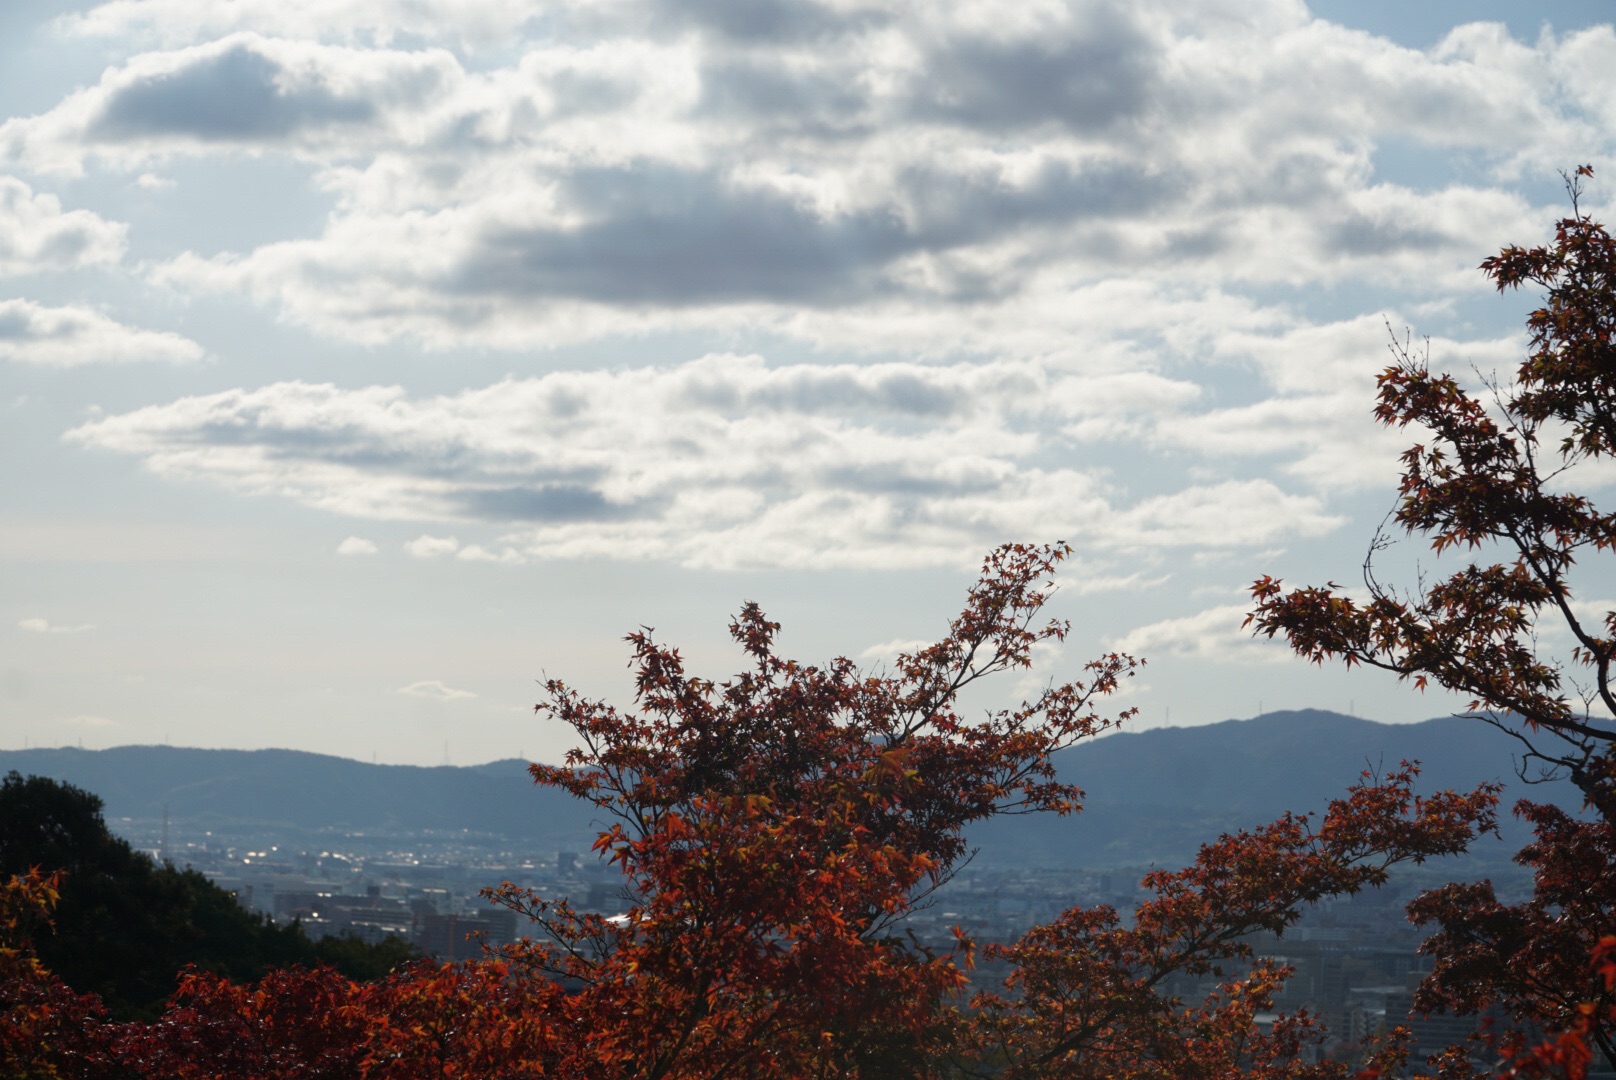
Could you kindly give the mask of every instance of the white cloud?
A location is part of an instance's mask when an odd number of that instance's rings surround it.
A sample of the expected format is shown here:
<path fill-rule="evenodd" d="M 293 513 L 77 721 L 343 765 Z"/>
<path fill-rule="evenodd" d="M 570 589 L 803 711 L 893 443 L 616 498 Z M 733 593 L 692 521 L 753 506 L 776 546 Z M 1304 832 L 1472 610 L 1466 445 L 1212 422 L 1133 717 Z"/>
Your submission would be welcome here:
<path fill-rule="evenodd" d="M 162 1 L 100 6 L 73 22 L 82 31 L 117 35 L 144 27 L 171 43 L 203 43 L 134 57 L 46 113 L 0 126 L 0 155 L 42 169 L 78 170 L 93 155 L 133 168 L 176 154 L 289 153 L 312 163 L 339 206 L 320 235 L 207 257 L 184 254 L 156 272 L 181 289 L 243 291 L 321 333 L 372 343 L 405 338 L 444 348 L 473 343 L 520 348 L 659 329 L 750 327 L 861 347 L 1047 355 L 1092 314 L 1074 300 L 1098 283 L 1122 280 L 1193 289 L 1362 282 L 1404 290 L 1414 303 L 1454 289 L 1481 289 L 1476 261 L 1505 242 L 1541 233 L 1544 215 L 1494 180 L 1568 159 L 1606 161 L 1616 149 L 1601 99 L 1571 78 L 1616 63 L 1616 38 L 1595 31 L 1523 45 L 1479 24 L 1422 53 L 1310 18 L 1286 0 L 1246 4 L 1237 19 L 1208 4 L 1052 3 L 984 22 L 974 6 L 821 3 L 546 6 L 483 0 L 432 29 L 442 2 L 187 5 Z M 1471 159 L 1463 178 L 1423 190 L 1377 176 L 1378 145 L 1399 141 Z M 506 47 L 497 60 L 469 67 L 448 50 L 383 48 L 383 26 L 420 26 L 427 42 L 487 33 Z"/>
<path fill-rule="evenodd" d="M 114 39 L 133 37 L 177 45 L 246 29 L 281 36 L 376 41 L 385 45 L 395 35 L 440 39 L 458 39 L 472 44 L 498 45 L 540 13 L 531 0 L 246 0 L 201 4 L 186 0 L 112 0 L 84 11 L 62 16 L 57 25 L 67 34 Z M 561 4 L 546 4 L 545 16 L 553 18 Z"/>
<path fill-rule="evenodd" d="M 469 544 L 454 553 L 458 560 L 470 562 L 482 562 L 509 565 L 520 565 L 529 561 L 525 555 L 510 546 L 506 546 L 497 551 L 475 544 Z"/>
<path fill-rule="evenodd" d="M 1603 99 L 1567 81 L 1616 60 L 1616 35 L 1592 32 L 1517 43 L 1496 26 L 1467 26 L 1424 52 L 1316 20 L 1292 0 L 1224 4 L 1063 0 L 1017 8 L 801 1 L 546 5 L 477 0 L 449 13 L 445 0 L 207 5 L 108 2 L 65 23 L 77 32 L 156 44 L 44 112 L 0 125 L 0 157 L 36 170 L 125 169 L 149 186 L 174 159 L 282 155 L 306 164 L 334 209 L 313 231 L 246 250 L 187 252 L 142 270 L 179 293 L 240 292 L 333 339 L 522 349 L 666 331 L 765 335 L 817 346 L 819 363 L 715 355 L 681 365 L 554 373 L 432 399 L 380 384 L 355 390 L 293 382 L 192 397 L 91 421 L 68 439 L 138 457 L 157 474 L 281 497 L 353 517 L 452 524 L 466 540 L 426 535 L 405 546 L 417 557 L 500 563 L 601 556 L 724 567 L 957 565 L 1001 539 L 1066 538 L 1083 546 L 1096 589 L 1129 578 L 1109 561 L 1121 551 L 1212 553 L 1324 535 L 1342 522 L 1331 496 L 1390 479 L 1401 442 L 1367 414 L 1384 339 L 1378 316 L 1313 323 L 1271 294 L 1333 285 L 1426 308 L 1487 287 L 1475 263 L 1503 242 L 1541 234 L 1547 214 L 1505 183 L 1563 160 L 1616 160 Z M 1444 154 L 1452 174 L 1428 185 L 1387 179 L 1383 150 L 1398 145 Z M 1260 394 L 1221 396 L 1207 368 L 1258 374 Z M 1440 342 L 1460 359 L 1505 357 L 1517 341 Z M 1186 479 L 1140 489 L 1134 467 L 1184 467 Z M 413 35 L 410 48 L 389 46 L 388 26 Z"/>
<path fill-rule="evenodd" d="M 1159 446 L 1177 446 L 1214 459 L 1270 459 L 1283 474 L 1302 479 L 1320 492 L 1391 487 L 1399 474 L 1398 457 L 1414 436 L 1406 429 L 1387 428 L 1372 419 L 1377 375 L 1388 361 L 1389 327 L 1406 325 L 1395 315 L 1369 315 L 1321 325 L 1297 324 L 1268 334 L 1233 327 L 1208 338 L 1208 347 L 1226 364 L 1255 366 L 1271 396 L 1241 404 L 1197 411 L 1180 410 L 1155 426 L 1148 437 Z M 1426 343 L 1437 363 L 1453 370 L 1505 371 L 1523 353 L 1523 342 L 1513 335 L 1492 340 L 1466 341 L 1437 337 Z"/>
<path fill-rule="evenodd" d="M 178 334 L 130 327 L 92 309 L 74 306 L 48 307 L 24 299 L 0 300 L 0 360 L 49 367 L 74 367 L 87 364 L 142 362 L 192 363 L 201 359 L 205 352 L 199 344 Z"/>
<path fill-rule="evenodd" d="M 769 365 L 757 356 L 711 355 L 678 366 L 544 375 L 437 398 L 412 398 L 394 386 L 348 390 L 294 382 L 191 398 L 92 421 L 68 433 L 69 440 L 136 456 L 161 475 L 279 496 L 360 518 L 481 523 L 505 530 L 494 545 L 426 534 L 404 546 L 414 556 L 503 562 L 578 557 L 648 559 L 706 566 L 861 566 L 962 565 L 1003 539 L 1065 538 L 1091 552 L 1245 547 L 1322 534 L 1339 524 L 1317 495 L 1289 492 L 1267 479 L 1204 482 L 1134 501 L 1103 470 L 1077 467 L 1063 429 L 1100 417 L 1123 438 L 1195 398 L 1194 389 L 1148 372 L 1089 377 L 1055 365 L 1006 361 L 975 364 Z M 1094 587 L 1134 580 L 1094 566 Z"/>
<path fill-rule="evenodd" d="M 462 73 L 453 56 L 440 50 L 411 51 L 365 50 L 264 38 L 250 32 L 175 51 L 143 54 L 105 72 L 97 85 L 76 92 L 44 115 L 13 118 L 0 125 L 0 160 L 36 170 L 78 175 L 92 156 L 132 169 L 177 153 L 201 155 L 239 149 L 274 147 L 296 152 L 324 154 L 335 163 L 364 152 L 368 143 L 416 143 L 433 127 L 432 110 Z"/>
<path fill-rule="evenodd" d="M 87 632 L 96 628 L 91 624 L 69 625 L 52 624 L 48 619 L 36 617 L 22 620 L 18 623 L 19 628 L 33 633 L 52 634 L 73 634 Z"/>
<path fill-rule="evenodd" d="M 1345 520 L 1326 511 L 1321 497 L 1288 493 L 1266 478 L 1192 486 L 1168 495 L 1151 497 L 1118 514 L 1112 529 L 1114 545 L 1125 548 L 1133 545 L 1220 548 L 1266 545 L 1286 536 L 1317 537 L 1333 530 Z"/>
<path fill-rule="evenodd" d="M 455 554 L 460 548 L 460 542 L 454 537 L 436 537 L 429 535 L 422 535 L 416 539 L 405 543 L 404 550 L 413 557 L 424 559 L 432 559 Z"/>
<path fill-rule="evenodd" d="M 858 653 L 858 659 L 872 663 L 891 663 L 901 654 L 913 654 L 936 643 L 932 639 L 908 639 L 900 638 L 872 645 Z"/>
<path fill-rule="evenodd" d="M 0 176 L 0 277 L 118 263 L 125 251 L 127 226 L 105 220 L 86 210 L 64 211 L 57 196 L 35 192 L 23 181 L 7 176 Z"/>
<path fill-rule="evenodd" d="M 97 728 L 117 726 L 117 721 L 98 715 L 76 715 L 59 719 L 56 723 L 63 726 Z"/>
<path fill-rule="evenodd" d="M 348 536 L 337 546 L 336 553 L 340 556 L 369 556 L 377 554 L 379 549 L 376 543 L 368 539 L 356 536 Z"/>
<path fill-rule="evenodd" d="M 1139 627 L 1111 641 L 1109 647 L 1147 660 L 1172 656 L 1246 665 L 1258 665 L 1284 662 L 1293 655 L 1283 645 L 1264 638 L 1256 640 L 1243 626 L 1250 604 L 1233 604 L 1209 608 L 1192 615 L 1167 619 Z"/>
<path fill-rule="evenodd" d="M 438 680 L 419 681 L 400 688 L 395 692 L 405 695 L 435 701 L 444 702 L 477 698 L 476 694 L 472 692 L 453 688 Z"/>
<path fill-rule="evenodd" d="M 1285 220 L 1299 214 L 1255 193 L 1216 237 L 1181 238 L 1206 211 L 1200 203 L 1142 208 L 1134 219 L 1115 220 L 1082 192 L 1025 195 L 1058 204 L 1045 210 L 1014 205 L 1021 197 L 1003 175 L 935 178 L 937 184 L 965 189 L 940 222 L 905 224 L 913 173 L 931 166 L 893 166 L 898 176 L 870 188 L 886 200 L 873 206 L 823 212 L 790 195 L 748 189 L 714 171 L 643 165 L 618 171 L 581 165 L 535 187 L 536 161 L 482 163 L 493 191 L 437 196 L 449 205 L 371 205 L 370 190 L 355 191 L 321 237 L 268 244 L 245 255 L 181 256 L 154 271 L 156 279 L 179 289 L 246 293 L 323 334 L 371 344 L 410 338 L 437 349 L 472 343 L 513 349 L 692 327 L 767 329 L 838 346 L 952 352 L 984 347 L 1035 355 L 1070 347 L 1069 333 L 1089 317 L 1081 293 L 1108 278 L 1160 280 L 1195 286 L 1337 284 L 1364 278 L 1419 293 L 1480 287 L 1474 264 L 1506 240 L 1541 231 L 1535 217 L 1518 199 L 1456 191 L 1407 196 L 1399 231 L 1356 237 L 1350 211 L 1337 204 L 1309 207 L 1305 223 Z M 1126 186 L 1128 175 L 1073 176 L 1061 183 Z M 346 173 L 336 184 L 368 184 L 371 177 Z M 1029 222 L 997 228 L 987 223 L 1020 216 Z M 1499 204 L 1470 216 L 1476 197 Z M 857 333 L 857 323 L 879 324 L 874 336 Z M 391 193 L 401 187 L 389 176 L 375 178 Z M 992 337 L 998 327 L 1016 328 L 1007 340 Z M 1029 227 L 1047 212 L 1046 228 Z"/>

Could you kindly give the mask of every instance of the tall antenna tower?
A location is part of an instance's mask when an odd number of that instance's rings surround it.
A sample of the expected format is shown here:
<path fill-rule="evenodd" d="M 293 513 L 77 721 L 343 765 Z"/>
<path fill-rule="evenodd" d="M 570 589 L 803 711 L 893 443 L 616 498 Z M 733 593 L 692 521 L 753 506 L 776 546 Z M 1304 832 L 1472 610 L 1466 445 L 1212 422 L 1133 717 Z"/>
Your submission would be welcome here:
<path fill-rule="evenodd" d="M 443 756 L 442 763 L 445 767 L 451 765 L 449 750 L 449 744 L 447 740 L 445 740 L 443 746 Z"/>

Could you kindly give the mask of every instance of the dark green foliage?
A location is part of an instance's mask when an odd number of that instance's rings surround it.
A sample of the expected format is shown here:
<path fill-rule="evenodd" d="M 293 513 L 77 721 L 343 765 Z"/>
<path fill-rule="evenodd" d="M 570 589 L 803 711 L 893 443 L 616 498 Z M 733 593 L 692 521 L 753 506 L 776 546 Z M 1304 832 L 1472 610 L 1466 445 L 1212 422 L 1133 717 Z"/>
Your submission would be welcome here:
<path fill-rule="evenodd" d="M 358 981 L 367 982 L 382 978 L 408 962 L 419 958 L 420 954 L 409 942 L 396 936 L 390 935 L 378 943 L 371 944 L 350 936 L 324 938 L 313 944 L 317 962 L 331 965 L 348 978 Z"/>
<path fill-rule="evenodd" d="M 42 777 L 24 777 L 13 770 L 0 785 L 0 876 L 22 873 L 33 867 L 67 870 L 53 932 L 37 937 L 40 959 L 76 991 L 98 993 L 116 1018 L 154 1018 L 175 988 L 177 972 L 188 964 L 239 981 L 253 981 L 275 968 L 331 963 L 350 978 L 377 978 L 414 954 L 407 944 L 395 939 L 373 947 L 354 940 L 309 941 L 299 925 L 279 926 L 267 917 L 244 910 L 232 896 L 194 870 L 159 865 L 106 830 L 100 797 L 78 788 Z"/>

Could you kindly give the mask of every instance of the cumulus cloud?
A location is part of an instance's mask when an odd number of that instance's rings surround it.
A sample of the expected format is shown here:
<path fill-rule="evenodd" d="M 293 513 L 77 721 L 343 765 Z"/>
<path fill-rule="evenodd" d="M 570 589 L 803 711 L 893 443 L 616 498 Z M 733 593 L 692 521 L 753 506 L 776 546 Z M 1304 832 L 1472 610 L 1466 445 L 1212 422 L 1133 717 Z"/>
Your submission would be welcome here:
<path fill-rule="evenodd" d="M 1173 656 L 1247 665 L 1281 663 L 1292 657 L 1292 653 L 1281 645 L 1266 639 L 1255 639 L 1242 625 L 1250 606 L 1237 604 L 1213 607 L 1188 616 L 1172 618 L 1139 627 L 1110 642 L 1110 647 L 1135 656 L 1150 659 Z"/>
<path fill-rule="evenodd" d="M 1220 479 L 1134 500 L 1103 471 L 1064 463 L 1075 445 L 1061 431 L 1101 416 L 1118 431 L 1158 421 L 1162 404 L 1192 401 L 1195 393 L 1149 371 L 1096 377 L 1026 360 L 971 364 L 767 364 L 757 356 L 718 354 L 671 367 L 551 374 L 441 397 L 413 399 L 397 386 L 348 390 L 296 382 L 190 398 L 91 421 L 67 434 L 71 441 L 139 457 L 158 474 L 280 496 L 359 518 L 482 523 L 506 530 L 492 546 L 428 533 L 404 545 L 416 557 L 508 562 L 574 556 L 666 560 L 705 566 L 861 566 L 958 565 L 1003 539 L 1063 537 L 1093 551 L 1245 547 L 1327 532 L 1338 524 L 1317 495 L 1285 490 L 1269 479 Z M 1119 578 L 1095 572 L 1096 587 Z"/>
<path fill-rule="evenodd" d="M 438 679 L 413 683 L 398 689 L 396 693 L 433 701 L 444 702 L 477 698 L 476 693 L 450 687 Z"/>
<path fill-rule="evenodd" d="M 468 544 L 454 552 L 457 560 L 468 562 L 478 562 L 511 565 L 520 565 L 530 561 L 522 552 L 508 545 L 501 547 L 497 550 L 476 544 Z"/>
<path fill-rule="evenodd" d="M 1373 421 L 1369 406 L 1376 394 L 1377 357 L 1386 357 L 1393 326 L 1404 325 L 1394 316 L 1368 315 L 1325 325 L 1298 325 L 1268 335 L 1237 329 L 1219 334 L 1209 347 L 1224 360 L 1255 366 L 1271 395 L 1253 402 L 1178 414 L 1172 423 L 1155 427 L 1150 436 L 1160 444 L 1178 446 L 1212 458 L 1270 459 L 1286 474 L 1303 479 L 1319 491 L 1386 487 L 1396 482 L 1399 456 L 1411 439 L 1408 430 L 1387 428 Z M 1420 345 L 1451 370 L 1506 371 L 1523 352 L 1523 342 L 1514 336 L 1486 340 L 1465 341 L 1436 337 Z"/>
<path fill-rule="evenodd" d="M 1562 161 L 1616 159 L 1602 70 L 1616 70 L 1616 34 L 1601 30 L 1515 42 L 1498 24 L 1465 25 L 1422 52 L 1315 18 L 1293 0 L 1224 3 L 1075 0 L 1001 8 L 832 0 L 557 3 L 539 10 L 522 0 L 245 0 L 213 5 L 112 0 L 63 25 L 146 47 L 45 112 L 0 124 L 0 163 L 71 174 L 94 162 L 148 180 L 177 159 L 278 155 L 302 161 L 334 209 L 304 234 L 244 250 L 183 254 L 141 270 L 178 293 L 237 292 L 322 335 L 365 343 L 522 349 L 675 332 L 811 344 L 823 363 L 715 355 L 680 365 L 555 373 L 440 397 L 289 382 L 198 396 L 99 419 L 68 433 L 71 441 L 137 457 L 158 474 L 282 497 L 352 517 L 419 522 L 435 530 L 404 546 L 412 556 L 492 563 L 603 556 L 709 566 L 954 566 L 1003 538 L 1060 537 L 1082 545 L 1095 589 L 1130 580 L 1107 553 L 1184 551 L 1192 558 L 1324 534 L 1340 524 L 1335 493 L 1389 480 L 1400 444 L 1366 415 L 1385 337 L 1379 317 L 1312 322 L 1278 300 L 1322 285 L 1426 310 L 1486 286 L 1474 265 L 1502 243 L 1540 235 L 1550 214 L 1510 185 Z M 1386 173 L 1386 152 L 1399 146 L 1445 156 L 1443 177 L 1407 183 Z M 1518 341 L 1439 342 L 1445 361 L 1497 363 Z M 1136 463 L 1185 464 L 1193 479 L 1129 486 Z M 1219 394 L 1226 372 L 1259 379 L 1254 393 Z"/>
<path fill-rule="evenodd" d="M 414 540 L 404 543 L 404 550 L 414 558 L 432 559 L 455 554 L 460 548 L 460 542 L 454 537 L 437 537 L 429 535 L 423 535 Z"/>
<path fill-rule="evenodd" d="M 87 364 L 153 361 L 184 364 L 202 359 L 205 350 L 195 342 L 176 333 L 142 329 L 122 324 L 94 310 L 75 306 L 49 307 L 26 300 L 0 300 L 0 360 L 50 367 L 74 367 Z"/>
<path fill-rule="evenodd" d="M 23 630 L 34 633 L 49 634 L 73 634 L 87 632 L 96 628 L 91 624 L 69 625 L 54 624 L 44 618 L 35 617 L 21 620 L 18 625 Z"/>
<path fill-rule="evenodd" d="M 813 2 L 547 6 L 542 23 L 517 0 L 480 0 L 451 17 L 440 3 L 107 3 L 72 21 L 86 33 L 160 32 L 173 47 L 136 56 L 46 113 L 0 125 L 0 158 L 70 172 L 94 155 L 129 167 L 181 153 L 284 152 L 313 163 L 339 205 L 320 235 L 207 258 L 184 254 L 157 273 L 180 288 L 242 291 L 325 333 L 357 340 L 522 347 L 653 329 L 743 325 L 830 341 L 851 321 L 876 321 L 907 350 L 975 347 L 983 324 L 1019 325 L 1035 353 L 1056 349 L 1073 322 L 1073 295 L 1098 282 L 1132 278 L 1194 288 L 1370 282 L 1423 294 L 1480 286 L 1474 263 L 1501 243 L 1540 232 L 1542 213 L 1490 181 L 1549 162 L 1611 155 L 1605 100 L 1572 80 L 1616 60 L 1616 36 L 1594 31 L 1524 45 L 1486 23 L 1463 28 L 1423 53 L 1314 19 L 1289 0 L 1248 3 L 1233 20 L 1219 6 L 1185 1 L 1151 8 L 1103 0 L 1027 6 L 1013 17 L 975 7 Z M 1472 157 L 1468 178 L 1418 190 L 1377 176 L 1377 145 L 1399 141 Z M 379 31 L 396 16 L 431 41 L 462 42 L 462 28 L 481 27 L 511 45 L 512 61 L 468 66 L 447 49 L 389 49 Z"/>
<path fill-rule="evenodd" d="M 489 169 L 500 178 L 497 192 L 408 211 L 360 205 L 334 218 L 321 237 L 268 244 L 245 255 L 181 256 L 153 271 L 158 280 L 183 289 L 247 293 L 322 333 L 376 345 L 406 337 L 440 349 L 466 343 L 516 347 L 692 327 L 766 328 L 845 348 L 869 348 L 884 336 L 906 350 L 949 351 L 987 346 L 983 323 L 1015 325 L 1038 353 L 1057 349 L 1087 314 L 1077 296 L 1106 278 L 1135 276 L 1193 284 L 1332 284 L 1368 277 L 1420 291 L 1478 286 L 1473 266 L 1498 241 L 1537 232 L 1533 213 L 1516 197 L 1477 192 L 1405 193 L 1403 221 L 1451 220 L 1447 230 L 1376 243 L 1343 240 L 1357 225 L 1328 219 L 1351 214 L 1352 193 L 1305 210 L 1277 207 L 1256 196 L 1226 223 L 1222 238 L 1190 236 L 1209 216 L 1197 201 L 1115 210 L 1075 166 L 1054 166 L 1028 188 L 1006 173 L 1012 164 L 989 165 L 976 175 L 926 178 L 918 165 L 868 187 L 882 202 L 830 209 L 813 206 L 800 193 L 753 187 L 709 168 L 637 166 L 630 172 L 577 167 L 539 188 L 529 183 L 535 163 L 523 161 Z M 848 316 L 883 325 L 876 340 L 849 331 Z M 1136 180 L 1119 174 L 1102 182 L 1125 189 Z"/>
<path fill-rule="evenodd" d="M 0 277 L 118 263 L 125 251 L 127 226 L 108 221 L 87 210 L 64 211 L 57 196 L 35 192 L 27 183 L 13 177 L 0 176 Z"/>
<path fill-rule="evenodd" d="M 335 550 L 339 556 L 369 556 L 377 554 L 379 549 L 376 543 L 368 539 L 356 536 L 349 536 L 342 541 Z"/>
<path fill-rule="evenodd" d="M 174 153 L 203 154 L 219 150 L 275 147 L 292 151 L 323 152 L 342 160 L 381 141 L 410 143 L 414 133 L 410 118 L 430 109 L 461 69 L 453 57 L 442 51 L 363 50 L 265 38 L 250 32 L 175 51 L 143 54 L 105 73 L 96 85 L 74 93 L 45 115 L 13 118 L 0 125 L 0 159 L 40 170 L 79 174 L 88 155 L 131 166 Z"/>

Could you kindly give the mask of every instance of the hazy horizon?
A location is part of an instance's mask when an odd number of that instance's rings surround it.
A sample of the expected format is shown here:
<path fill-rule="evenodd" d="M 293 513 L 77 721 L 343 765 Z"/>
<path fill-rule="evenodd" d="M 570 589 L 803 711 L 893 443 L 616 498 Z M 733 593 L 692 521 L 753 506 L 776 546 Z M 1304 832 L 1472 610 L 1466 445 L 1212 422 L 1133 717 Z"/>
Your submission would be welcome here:
<path fill-rule="evenodd" d="M 519 753 L 484 760 L 411 762 L 383 760 L 379 757 L 360 757 L 290 746 L 264 745 L 260 746 L 220 747 L 183 745 L 160 741 L 139 743 L 113 743 L 103 746 L 84 746 L 74 742 L 49 745 L 29 745 L 18 747 L 0 747 L 0 754 L 14 753 L 72 751 L 95 752 L 159 748 L 176 750 L 237 753 L 282 752 L 327 757 L 363 765 L 416 768 L 479 768 L 511 761 L 546 764 L 561 764 L 561 756 L 549 761 Z M 1136 727 L 1123 723 L 1071 744 L 1076 747 L 1120 735 L 1141 734 L 1177 730 L 1192 730 L 1227 724 L 1240 724 L 1264 719 L 1311 714 L 1387 727 L 1398 727 L 1456 718 L 1452 714 L 1428 716 L 1415 720 L 1385 720 L 1326 709 L 1302 707 L 1293 709 L 1274 710 L 1243 717 L 1233 717 L 1193 724 L 1154 724 Z"/>

